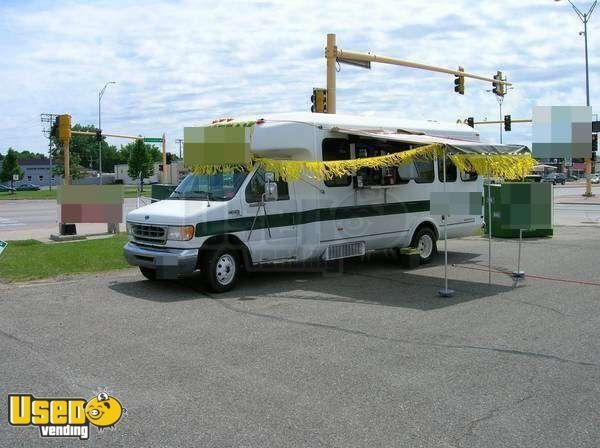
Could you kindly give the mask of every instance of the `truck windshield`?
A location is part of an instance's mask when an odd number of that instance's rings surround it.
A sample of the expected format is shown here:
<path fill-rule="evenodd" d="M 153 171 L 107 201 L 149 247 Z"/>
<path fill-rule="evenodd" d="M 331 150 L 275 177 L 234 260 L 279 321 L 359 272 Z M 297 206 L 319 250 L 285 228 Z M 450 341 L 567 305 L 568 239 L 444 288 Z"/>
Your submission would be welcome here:
<path fill-rule="evenodd" d="M 182 181 L 169 197 L 172 200 L 185 199 L 198 200 L 227 201 L 234 197 L 248 173 L 245 170 L 231 173 L 223 173 L 208 175 L 200 175 L 190 174 Z"/>

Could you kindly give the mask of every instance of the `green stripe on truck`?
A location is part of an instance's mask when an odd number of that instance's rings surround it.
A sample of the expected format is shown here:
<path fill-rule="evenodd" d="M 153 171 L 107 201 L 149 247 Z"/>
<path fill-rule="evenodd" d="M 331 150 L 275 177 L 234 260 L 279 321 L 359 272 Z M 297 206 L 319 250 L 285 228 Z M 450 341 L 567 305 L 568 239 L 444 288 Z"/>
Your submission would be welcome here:
<path fill-rule="evenodd" d="M 327 221 L 388 215 L 422 212 L 428 212 L 430 208 L 430 201 L 411 201 L 405 202 L 382 204 L 349 206 L 334 208 L 322 208 L 296 212 L 276 214 L 265 216 L 259 214 L 253 229 L 263 229 L 269 227 L 282 227 Z M 198 237 L 251 230 L 255 216 L 199 223 L 196 226 L 195 236 Z"/>

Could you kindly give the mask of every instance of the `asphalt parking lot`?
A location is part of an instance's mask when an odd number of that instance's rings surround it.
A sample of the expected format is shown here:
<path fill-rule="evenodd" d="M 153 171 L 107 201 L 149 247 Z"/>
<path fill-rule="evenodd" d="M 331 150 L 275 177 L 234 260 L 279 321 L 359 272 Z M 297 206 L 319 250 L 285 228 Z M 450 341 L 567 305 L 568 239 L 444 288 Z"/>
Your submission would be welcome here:
<path fill-rule="evenodd" d="M 452 299 L 437 298 L 437 291 L 443 284 L 443 265 L 438 263 L 405 272 L 391 256 L 382 255 L 344 263 L 343 272 L 264 272 L 245 276 L 237 290 L 223 295 L 206 294 L 195 278 L 176 282 L 150 283 L 133 269 L 102 274 L 0 286 L 0 396 L 20 392 L 46 397 L 91 397 L 100 387 L 107 387 L 129 410 L 114 430 L 92 431 L 89 440 L 41 440 L 38 429 L 9 427 L 4 406 L 0 412 L 0 446 L 173 446 L 316 447 L 320 446 L 495 447 L 597 447 L 600 436 L 598 421 L 600 397 L 600 230 L 596 227 L 558 227 L 556 238 L 525 241 L 522 266 L 528 277 L 516 285 L 508 274 L 516 267 L 516 241 L 494 241 L 492 286 L 488 285 L 487 240 L 475 237 L 449 241 L 450 287 L 457 292 Z"/>

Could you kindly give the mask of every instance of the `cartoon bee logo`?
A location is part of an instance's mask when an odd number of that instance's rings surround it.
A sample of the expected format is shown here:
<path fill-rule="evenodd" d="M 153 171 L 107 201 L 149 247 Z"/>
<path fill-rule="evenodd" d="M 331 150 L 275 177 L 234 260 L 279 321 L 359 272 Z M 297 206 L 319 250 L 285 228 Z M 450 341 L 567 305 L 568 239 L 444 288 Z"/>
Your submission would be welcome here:
<path fill-rule="evenodd" d="M 108 427 L 113 428 L 116 423 L 120 420 L 123 414 L 124 410 L 119 400 L 105 392 L 101 392 L 95 397 L 89 400 L 85 406 L 85 414 L 90 423 L 102 430 Z"/>

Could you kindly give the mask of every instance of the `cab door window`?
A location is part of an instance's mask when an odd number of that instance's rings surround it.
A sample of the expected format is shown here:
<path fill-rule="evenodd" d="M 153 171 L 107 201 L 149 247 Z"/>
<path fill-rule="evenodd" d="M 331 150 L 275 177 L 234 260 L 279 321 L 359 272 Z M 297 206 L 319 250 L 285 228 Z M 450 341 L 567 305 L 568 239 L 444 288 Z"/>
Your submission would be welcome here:
<path fill-rule="evenodd" d="M 245 198 L 247 203 L 256 203 L 262 201 L 265 190 L 265 178 L 264 174 L 265 172 L 263 168 L 259 168 L 254 174 L 247 186 L 245 190 Z M 289 188 L 288 183 L 282 180 L 277 180 L 278 201 L 289 200 Z"/>

